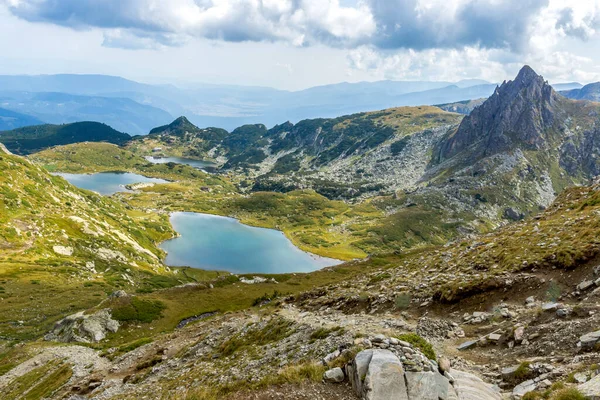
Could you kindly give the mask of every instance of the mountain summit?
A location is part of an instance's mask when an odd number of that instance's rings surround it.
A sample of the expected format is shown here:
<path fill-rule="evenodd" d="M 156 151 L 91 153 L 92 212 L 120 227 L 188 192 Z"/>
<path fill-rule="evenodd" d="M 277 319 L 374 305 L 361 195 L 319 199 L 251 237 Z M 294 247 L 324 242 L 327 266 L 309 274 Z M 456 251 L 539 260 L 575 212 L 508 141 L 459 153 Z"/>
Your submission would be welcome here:
<path fill-rule="evenodd" d="M 469 148 L 472 155 L 478 154 L 483 156 L 490 155 L 507 150 L 515 146 L 533 149 L 541 149 L 546 145 L 547 139 L 543 133 L 554 125 L 556 114 L 561 111 L 559 105 L 562 99 L 544 79 L 528 66 L 524 66 L 514 80 L 505 82 L 495 90 L 494 94 L 468 116 L 463 119 L 455 134 L 448 138 L 439 151 L 440 160 L 451 158 Z"/>

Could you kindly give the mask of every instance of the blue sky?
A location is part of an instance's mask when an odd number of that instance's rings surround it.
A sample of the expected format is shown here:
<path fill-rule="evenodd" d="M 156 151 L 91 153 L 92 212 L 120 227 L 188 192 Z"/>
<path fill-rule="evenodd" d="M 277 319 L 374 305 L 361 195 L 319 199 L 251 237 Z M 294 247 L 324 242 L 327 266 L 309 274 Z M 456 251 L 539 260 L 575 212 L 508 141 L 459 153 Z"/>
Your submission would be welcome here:
<path fill-rule="evenodd" d="M 81 73 L 102 73 L 155 82 L 210 82 L 269 86 L 288 89 L 296 89 L 335 82 L 388 79 L 403 80 L 454 80 L 476 77 L 496 82 L 511 78 L 525 62 L 552 82 L 579 81 L 583 83 L 600 80 L 600 0 L 571 1 L 563 0 L 204 0 L 0 0 L 0 74 Z"/>

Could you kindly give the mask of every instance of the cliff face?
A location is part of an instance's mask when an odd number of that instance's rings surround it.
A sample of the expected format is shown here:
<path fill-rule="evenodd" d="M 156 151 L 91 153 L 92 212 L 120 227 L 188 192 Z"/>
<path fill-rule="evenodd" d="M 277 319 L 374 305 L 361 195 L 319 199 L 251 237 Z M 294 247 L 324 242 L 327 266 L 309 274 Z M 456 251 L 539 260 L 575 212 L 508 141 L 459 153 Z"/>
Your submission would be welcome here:
<path fill-rule="evenodd" d="M 495 90 L 494 94 L 480 106 L 474 109 L 470 115 L 465 117 L 454 134 L 441 144 L 439 154 L 439 161 L 448 159 L 468 149 L 471 156 L 488 156 L 517 147 L 525 149 L 539 150 L 545 147 L 548 143 L 547 131 L 555 127 L 556 122 L 561 120 L 563 100 L 542 77 L 536 74 L 529 66 L 524 66 L 514 80 L 505 82 Z"/>

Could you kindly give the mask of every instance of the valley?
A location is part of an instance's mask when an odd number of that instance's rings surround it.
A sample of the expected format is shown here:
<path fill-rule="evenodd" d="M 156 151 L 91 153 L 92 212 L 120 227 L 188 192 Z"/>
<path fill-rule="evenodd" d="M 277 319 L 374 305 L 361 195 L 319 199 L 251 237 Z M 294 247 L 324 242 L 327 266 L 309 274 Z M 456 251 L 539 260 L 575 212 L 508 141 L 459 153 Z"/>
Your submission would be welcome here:
<path fill-rule="evenodd" d="M 401 391 L 407 399 L 499 400 L 505 398 L 567 400 L 599 396 L 600 226 L 599 102 L 566 98 L 526 65 L 515 78 L 502 84 L 484 101 L 396 108 L 275 125 L 251 124 L 231 130 L 196 127 L 185 116 L 131 139 L 107 126 L 92 123 L 24 128 L 0 134 L 0 208 L 0 391 L 6 399 L 315 399 L 383 399 Z M 237 230 L 257 227 L 279 230 L 263 244 Z M 165 249 L 179 240 L 186 237 L 184 261 L 171 263 Z M 375 372 L 378 362 L 394 364 L 393 380 L 405 386 L 397 389 Z M 197 268 L 223 256 L 232 258 L 235 248 L 238 267 Z M 206 221 L 229 221 L 235 228 L 205 225 Z M 292 253 L 269 255 L 269 247 L 286 248 Z M 188 214 L 185 231 L 172 219 Z"/>

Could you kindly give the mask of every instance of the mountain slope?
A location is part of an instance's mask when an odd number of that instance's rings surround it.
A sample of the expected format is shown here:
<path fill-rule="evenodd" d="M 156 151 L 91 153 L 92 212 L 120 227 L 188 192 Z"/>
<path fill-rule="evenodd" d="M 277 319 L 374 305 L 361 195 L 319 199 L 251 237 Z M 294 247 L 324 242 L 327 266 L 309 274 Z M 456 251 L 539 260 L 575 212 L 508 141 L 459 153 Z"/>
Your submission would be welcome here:
<path fill-rule="evenodd" d="M 600 82 L 595 82 L 578 89 L 575 89 L 559 92 L 564 96 L 568 98 L 579 100 L 588 100 L 598 102 L 600 101 Z"/>
<path fill-rule="evenodd" d="M 77 122 L 72 124 L 60 125 L 39 125 L 20 128 L 10 131 L 0 132 L 0 143 L 3 143 L 10 151 L 22 154 L 27 154 L 39 151 L 54 146 L 87 141 L 96 142 L 103 141 L 115 144 L 123 144 L 130 140 L 130 136 L 124 133 L 119 132 L 107 125 L 96 122 Z"/>
<path fill-rule="evenodd" d="M 105 296 L 104 291 L 134 287 L 152 289 L 157 278 L 174 285 L 178 282 L 161 262 L 164 253 L 155 244 L 173 236 L 167 216 L 128 210 L 120 202 L 74 187 L 61 177 L 54 176 L 28 160 L 8 153 L 0 146 L 0 278 L 4 301 L 0 303 L 0 323 L 4 339 L 30 337 L 47 331 L 58 318 L 68 313 L 97 304 L 99 295 Z M 15 323 L 17 318 L 26 322 Z"/>
<path fill-rule="evenodd" d="M 9 130 L 26 126 L 43 124 L 43 122 L 37 118 L 29 115 L 19 113 L 6 109 L 0 108 L 0 131 Z"/>

